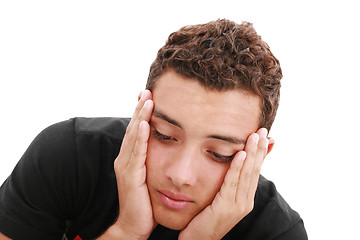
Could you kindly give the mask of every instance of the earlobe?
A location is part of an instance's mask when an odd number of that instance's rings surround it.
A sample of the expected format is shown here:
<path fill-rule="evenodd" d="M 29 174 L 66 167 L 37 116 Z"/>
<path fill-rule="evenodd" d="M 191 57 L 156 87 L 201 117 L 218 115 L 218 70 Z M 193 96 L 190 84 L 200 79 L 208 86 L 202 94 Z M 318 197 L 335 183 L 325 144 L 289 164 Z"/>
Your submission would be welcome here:
<path fill-rule="evenodd" d="M 268 137 L 268 139 L 269 141 L 267 154 L 269 154 L 273 148 L 274 144 L 275 144 L 275 140 L 271 137 Z"/>
<path fill-rule="evenodd" d="M 143 94 L 143 91 L 141 91 L 138 96 L 138 102 L 139 102 Z"/>

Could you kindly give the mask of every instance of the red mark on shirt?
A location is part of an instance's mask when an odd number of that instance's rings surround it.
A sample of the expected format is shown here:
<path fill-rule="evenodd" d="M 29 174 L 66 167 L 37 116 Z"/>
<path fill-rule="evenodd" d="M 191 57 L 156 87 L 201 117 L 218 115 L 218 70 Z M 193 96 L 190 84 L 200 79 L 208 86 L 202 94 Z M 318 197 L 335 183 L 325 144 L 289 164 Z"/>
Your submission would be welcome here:
<path fill-rule="evenodd" d="M 80 236 L 78 235 L 73 239 L 76 240 L 82 240 Z"/>

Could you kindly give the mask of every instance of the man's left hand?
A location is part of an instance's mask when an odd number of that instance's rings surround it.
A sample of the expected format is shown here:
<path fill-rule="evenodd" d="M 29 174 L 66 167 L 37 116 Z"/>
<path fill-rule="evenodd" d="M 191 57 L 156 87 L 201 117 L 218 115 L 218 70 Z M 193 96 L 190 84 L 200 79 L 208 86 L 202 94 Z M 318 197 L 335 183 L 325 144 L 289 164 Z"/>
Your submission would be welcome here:
<path fill-rule="evenodd" d="M 179 237 L 180 240 L 193 240 L 200 239 L 219 240 L 247 215 L 251 212 L 254 206 L 254 199 L 257 188 L 262 163 L 268 152 L 269 139 L 267 137 L 268 132 L 265 128 L 261 128 L 255 133 L 251 134 L 248 138 L 244 151 L 239 151 L 235 156 L 231 163 L 230 167 L 227 172 L 220 190 L 215 197 L 212 203 L 196 216 L 180 234 Z"/>

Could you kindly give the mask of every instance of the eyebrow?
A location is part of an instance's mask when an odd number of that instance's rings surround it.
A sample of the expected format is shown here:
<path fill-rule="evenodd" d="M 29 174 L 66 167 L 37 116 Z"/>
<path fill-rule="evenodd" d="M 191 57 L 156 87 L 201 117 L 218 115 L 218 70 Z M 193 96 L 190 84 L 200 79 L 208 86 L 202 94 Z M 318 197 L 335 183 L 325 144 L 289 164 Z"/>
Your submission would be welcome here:
<path fill-rule="evenodd" d="M 208 138 L 212 138 L 221 140 L 229 142 L 235 144 L 240 144 L 245 145 L 246 141 L 246 140 L 236 138 L 232 137 L 223 136 L 215 135 L 211 135 L 209 136 L 208 137 Z"/>
<path fill-rule="evenodd" d="M 178 127 L 182 129 L 182 128 L 181 124 L 177 122 L 178 121 L 172 119 L 165 114 L 155 109 L 153 111 L 153 115 L 158 118 L 162 119 L 173 125 Z"/>
<path fill-rule="evenodd" d="M 164 120 L 173 125 L 182 129 L 183 129 L 180 123 L 173 119 L 168 116 L 160 111 L 156 109 L 154 109 L 153 112 L 153 116 Z M 236 138 L 232 137 L 216 135 L 210 135 L 206 137 L 220 140 L 226 141 L 233 144 L 240 144 L 245 145 L 246 141 L 246 140 Z"/>

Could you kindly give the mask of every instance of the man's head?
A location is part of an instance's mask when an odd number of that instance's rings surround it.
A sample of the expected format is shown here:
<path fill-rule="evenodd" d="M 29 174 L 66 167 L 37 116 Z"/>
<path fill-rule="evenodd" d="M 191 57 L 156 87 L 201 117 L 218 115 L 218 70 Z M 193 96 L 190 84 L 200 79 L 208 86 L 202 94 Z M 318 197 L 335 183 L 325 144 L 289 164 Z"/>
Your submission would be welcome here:
<path fill-rule="evenodd" d="M 262 127 L 270 128 L 278 106 L 281 72 L 278 61 L 271 53 L 267 45 L 260 38 L 249 23 L 238 25 L 225 19 L 203 25 L 187 26 L 170 35 L 168 42 L 159 51 L 157 58 L 151 67 L 147 88 L 152 91 L 154 109 L 150 122 L 150 132 L 146 164 L 147 176 L 147 183 L 155 220 L 160 224 L 172 229 L 184 229 L 194 217 L 210 205 L 220 189 L 232 158 L 240 151 L 244 150 L 248 136 Z M 272 147 L 269 143 L 269 152 Z"/>
<path fill-rule="evenodd" d="M 279 103 L 280 91 L 280 81 L 282 77 L 282 73 L 279 62 L 270 51 L 269 47 L 261 38 L 250 23 L 245 22 L 240 25 L 228 20 L 218 20 L 205 24 L 186 26 L 175 32 L 170 35 L 167 42 L 158 52 L 156 59 L 151 66 L 146 89 L 153 90 L 160 75 L 170 68 L 182 76 L 198 80 L 205 88 L 211 90 L 224 91 L 238 89 L 247 91 L 258 95 L 262 100 L 261 113 L 259 127 L 266 127 L 269 131 L 274 120 Z"/>

